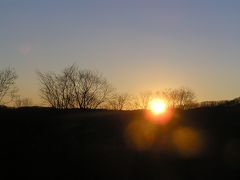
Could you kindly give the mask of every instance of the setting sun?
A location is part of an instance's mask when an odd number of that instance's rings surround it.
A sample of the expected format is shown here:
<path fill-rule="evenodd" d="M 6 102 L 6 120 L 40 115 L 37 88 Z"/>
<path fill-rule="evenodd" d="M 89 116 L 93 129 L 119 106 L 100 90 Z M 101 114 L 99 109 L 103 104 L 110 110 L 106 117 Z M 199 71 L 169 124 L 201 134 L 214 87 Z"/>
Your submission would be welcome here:
<path fill-rule="evenodd" d="M 165 102 L 159 99 L 152 99 L 154 100 L 150 101 L 149 105 L 149 109 L 151 110 L 153 114 L 157 115 L 165 112 L 167 107 Z"/>

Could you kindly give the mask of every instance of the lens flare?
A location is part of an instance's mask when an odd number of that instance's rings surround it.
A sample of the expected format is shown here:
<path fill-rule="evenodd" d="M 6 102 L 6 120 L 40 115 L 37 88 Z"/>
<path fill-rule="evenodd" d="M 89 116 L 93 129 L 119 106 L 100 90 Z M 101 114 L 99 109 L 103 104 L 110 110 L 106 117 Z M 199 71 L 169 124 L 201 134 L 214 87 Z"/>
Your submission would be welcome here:
<path fill-rule="evenodd" d="M 172 141 L 179 155 L 180 155 L 183 157 L 195 157 L 201 155 L 204 151 L 205 146 L 204 145 L 204 138 L 202 134 L 196 129 L 191 128 L 187 127 L 182 127 L 177 129 L 173 132 Z"/>
<path fill-rule="evenodd" d="M 150 150 L 154 142 L 156 134 L 156 126 L 153 125 L 142 120 L 133 120 L 128 126 L 126 130 L 126 140 L 128 144 L 129 145 L 136 150 L 141 151 Z"/>

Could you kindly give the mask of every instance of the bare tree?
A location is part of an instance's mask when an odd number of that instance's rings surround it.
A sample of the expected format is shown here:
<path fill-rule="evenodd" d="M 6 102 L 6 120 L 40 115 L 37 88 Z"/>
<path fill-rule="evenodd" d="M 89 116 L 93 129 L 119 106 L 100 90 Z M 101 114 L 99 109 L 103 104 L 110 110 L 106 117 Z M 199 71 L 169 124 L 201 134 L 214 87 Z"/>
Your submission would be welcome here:
<path fill-rule="evenodd" d="M 12 101 L 12 97 L 13 97 L 17 90 L 15 83 L 15 81 L 17 78 L 17 76 L 15 70 L 11 68 L 7 68 L 0 71 L 0 104 L 6 104 Z"/>
<path fill-rule="evenodd" d="M 89 70 L 80 70 L 77 65 L 73 64 L 72 66 L 65 68 L 62 74 L 48 73 L 38 73 L 40 79 L 41 85 L 40 92 L 41 90 L 41 97 L 49 104 L 53 107 L 60 108 L 68 108 L 75 107 L 84 109 L 89 108 L 95 109 L 108 100 L 112 91 L 112 87 L 107 81 L 107 80 L 97 73 Z"/>
<path fill-rule="evenodd" d="M 61 104 L 60 106 L 60 99 L 58 86 L 59 86 L 57 82 L 57 75 L 54 73 L 45 73 L 38 72 L 38 75 L 40 80 L 41 86 L 40 90 L 41 94 L 41 98 L 50 105 L 55 108 L 63 108 Z"/>
<path fill-rule="evenodd" d="M 102 104 L 108 101 L 111 97 L 113 90 L 112 86 L 110 85 L 106 79 L 102 77 L 99 73 L 88 70 L 79 70 L 79 69 L 75 64 L 65 69 L 66 74 L 70 75 L 69 76 L 70 83 L 73 90 L 73 94 L 75 101 L 75 105 L 76 107 L 85 109 L 88 108 L 93 108 L 93 109 L 97 108 Z"/>
<path fill-rule="evenodd" d="M 18 107 L 25 107 L 33 105 L 32 104 L 32 100 L 29 98 L 22 98 L 19 96 L 17 96 L 14 101 L 15 106 Z"/>
<path fill-rule="evenodd" d="M 130 96 L 126 93 L 117 93 L 119 94 L 114 94 L 112 99 L 109 102 L 110 109 L 117 110 L 121 110 L 126 109 L 126 106 L 128 102 Z"/>
<path fill-rule="evenodd" d="M 148 105 L 153 95 L 151 91 L 145 91 L 140 93 L 139 92 L 138 96 L 135 97 L 133 101 L 133 105 L 135 108 L 136 109 L 147 109 L 148 107 Z"/>
<path fill-rule="evenodd" d="M 40 90 L 41 96 L 41 98 L 51 106 L 55 108 L 65 108 L 63 109 L 75 107 L 74 106 L 74 97 L 72 84 L 70 81 L 69 74 L 64 69 L 63 73 L 58 75 L 54 73 L 42 73 L 38 72 L 38 75 L 40 80 L 41 86 Z"/>
<path fill-rule="evenodd" d="M 178 99 L 177 97 L 178 102 L 178 106 L 181 108 L 188 108 L 192 105 L 190 104 L 193 104 L 196 97 L 195 93 L 190 89 L 185 87 L 178 89 Z"/>
<path fill-rule="evenodd" d="M 190 107 L 194 102 L 196 96 L 194 92 L 191 89 L 184 87 L 177 89 L 167 89 L 162 92 L 162 96 L 165 101 L 167 101 L 168 105 L 173 108 L 181 108 L 185 109 Z"/>
<path fill-rule="evenodd" d="M 161 93 L 161 97 L 166 101 L 169 107 L 175 108 L 177 105 L 177 89 L 173 89 L 170 88 L 166 89 Z"/>

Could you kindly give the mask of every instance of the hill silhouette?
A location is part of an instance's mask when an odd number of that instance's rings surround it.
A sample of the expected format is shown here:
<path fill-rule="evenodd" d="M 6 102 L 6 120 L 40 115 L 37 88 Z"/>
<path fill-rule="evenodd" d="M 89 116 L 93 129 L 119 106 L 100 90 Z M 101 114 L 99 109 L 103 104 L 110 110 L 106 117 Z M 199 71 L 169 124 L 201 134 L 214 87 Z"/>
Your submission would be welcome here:
<path fill-rule="evenodd" d="M 76 109 L 62 110 L 48 108 L 32 107 L 15 109 L 3 108 L 0 109 L 1 122 L 1 140 L 2 144 L 1 153 L 4 158 L 2 162 L 4 166 L 3 170 L 2 179 L 7 178 L 17 178 L 21 177 L 33 179 L 143 179 L 239 179 L 240 175 L 240 130 L 240 107 L 238 103 L 233 106 L 222 106 L 199 108 L 188 110 L 172 110 L 172 116 L 167 124 L 160 124 L 149 121 L 148 111 L 118 111 L 96 110 L 80 110 Z"/>

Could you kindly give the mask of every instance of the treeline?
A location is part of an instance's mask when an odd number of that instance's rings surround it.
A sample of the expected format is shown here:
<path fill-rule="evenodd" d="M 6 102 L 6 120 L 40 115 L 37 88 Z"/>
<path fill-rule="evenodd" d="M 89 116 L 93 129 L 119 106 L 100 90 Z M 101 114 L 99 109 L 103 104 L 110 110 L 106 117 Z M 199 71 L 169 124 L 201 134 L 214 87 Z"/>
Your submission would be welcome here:
<path fill-rule="evenodd" d="M 212 101 L 207 101 L 201 102 L 196 105 L 199 107 L 209 107 L 224 106 L 233 106 L 240 105 L 240 97 L 236 98 L 232 100 L 228 100 Z"/>
<path fill-rule="evenodd" d="M 72 65 L 67 67 L 60 73 L 50 72 L 37 72 L 39 83 L 40 81 L 40 94 L 41 98 L 46 105 L 54 108 L 67 109 L 73 108 L 86 109 L 105 109 L 122 110 L 145 109 L 147 108 L 150 101 L 154 98 L 158 98 L 162 99 L 172 108 L 181 108 L 185 109 L 203 106 L 209 106 L 215 104 L 212 102 L 197 103 L 195 92 L 190 89 L 185 87 L 174 89 L 170 88 L 154 93 L 150 91 L 142 92 L 136 95 L 132 95 L 127 93 L 121 93 L 116 90 L 107 79 L 97 72 L 89 70 L 82 70 L 75 64 Z M 0 71 L 0 104 L 2 105 L 10 103 L 17 107 L 30 106 L 32 103 L 31 99 L 22 97 L 17 93 L 18 91 L 15 82 L 17 75 L 14 69 L 10 68 L 5 69 Z"/>

